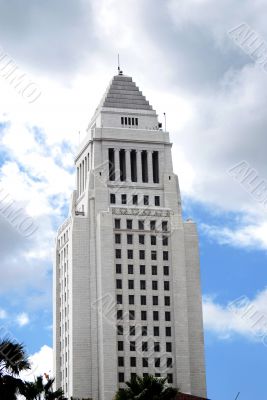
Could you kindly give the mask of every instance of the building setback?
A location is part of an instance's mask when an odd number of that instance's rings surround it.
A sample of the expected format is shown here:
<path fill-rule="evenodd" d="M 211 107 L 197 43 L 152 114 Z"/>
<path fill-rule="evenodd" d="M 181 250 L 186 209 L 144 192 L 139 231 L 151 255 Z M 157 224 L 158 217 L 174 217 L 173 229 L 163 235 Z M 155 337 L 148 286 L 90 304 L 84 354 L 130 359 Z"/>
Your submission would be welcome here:
<path fill-rule="evenodd" d="M 178 178 L 173 171 L 169 133 L 161 129 L 156 113 L 131 78 L 120 72 L 114 76 L 88 127 L 86 138 L 80 146 L 75 161 L 77 176 L 76 188 L 71 199 L 69 217 L 58 230 L 54 271 L 54 368 L 57 387 L 62 387 L 69 398 L 90 398 L 94 400 L 112 400 L 117 389 L 135 374 L 141 375 L 150 374 L 168 378 L 168 382 L 183 392 L 206 398 L 202 310 L 199 265 L 198 238 L 195 224 L 190 220 L 183 222 Z"/>

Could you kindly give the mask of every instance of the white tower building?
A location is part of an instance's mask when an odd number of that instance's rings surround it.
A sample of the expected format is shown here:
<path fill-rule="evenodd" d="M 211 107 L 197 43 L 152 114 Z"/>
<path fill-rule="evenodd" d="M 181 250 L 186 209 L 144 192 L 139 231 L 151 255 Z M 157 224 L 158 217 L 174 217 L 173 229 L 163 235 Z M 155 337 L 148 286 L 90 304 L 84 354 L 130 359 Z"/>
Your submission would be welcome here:
<path fill-rule="evenodd" d="M 182 220 L 180 193 L 177 177 L 173 171 L 169 133 L 162 130 L 157 115 L 132 79 L 120 72 L 112 80 L 88 127 L 86 138 L 80 146 L 75 161 L 77 172 L 77 186 L 72 195 L 69 216 L 58 231 L 54 272 L 54 368 L 57 387 L 62 387 L 69 398 L 89 398 L 95 400 L 111 400 L 118 388 L 134 374 L 142 375 L 151 374 L 168 378 L 169 383 L 184 392 L 206 397 L 202 310 L 199 265 L 198 238 L 195 223 Z"/>

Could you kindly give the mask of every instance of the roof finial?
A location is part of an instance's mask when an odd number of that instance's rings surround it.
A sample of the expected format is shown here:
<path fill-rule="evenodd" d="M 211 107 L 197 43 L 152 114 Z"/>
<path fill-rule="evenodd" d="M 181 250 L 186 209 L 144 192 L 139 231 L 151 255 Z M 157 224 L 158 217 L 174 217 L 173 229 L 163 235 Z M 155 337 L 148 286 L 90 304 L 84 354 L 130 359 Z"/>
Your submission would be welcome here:
<path fill-rule="evenodd" d="M 118 75 L 123 75 L 123 71 L 120 69 L 120 56 L 118 53 Z"/>

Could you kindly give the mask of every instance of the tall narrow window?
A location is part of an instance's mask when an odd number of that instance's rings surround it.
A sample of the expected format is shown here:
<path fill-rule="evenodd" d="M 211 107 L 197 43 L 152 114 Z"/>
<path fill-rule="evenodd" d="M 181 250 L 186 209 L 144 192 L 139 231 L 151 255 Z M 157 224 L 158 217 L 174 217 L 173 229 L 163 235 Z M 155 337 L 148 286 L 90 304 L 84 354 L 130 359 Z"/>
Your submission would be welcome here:
<path fill-rule="evenodd" d="M 124 117 L 121 117 L 121 124 L 124 125 Z"/>
<path fill-rule="evenodd" d="M 130 154 L 131 168 L 131 178 L 132 182 L 137 182 L 137 169 L 136 156 L 136 152 L 135 150 L 131 150 Z"/>
<path fill-rule="evenodd" d="M 153 174 L 153 182 L 155 183 L 159 183 L 159 162 L 158 151 L 154 151 L 152 154 L 152 158 Z"/>
<path fill-rule="evenodd" d="M 142 169 L 142 181 L 144 182 L 148 182 L 148 173 L 147 156 L 147 151 L 142 151 L 141 155 Z"/>
<path fill-rule="evenodd" d="M 78 197 L 80 193 L 79 188 L 79 166 L 77 169 L 77 185 Z"/>
<path fill-rule="evenodd" d="M 120 179 L 121 181 L 125 181 L 126 179 L 126 169 L 125 154 L 125 150 L 123 149 L 121 149 L 119 154 L 120 164 Z"/>
<path fill-rule="evenodd" d="M 114 149 L 110 148 L 109 149 L 108 153 L 109 157 L 109 179 L 110 181 L 114 181 L 115 179 L 115 166 L 114 153 Z"/>

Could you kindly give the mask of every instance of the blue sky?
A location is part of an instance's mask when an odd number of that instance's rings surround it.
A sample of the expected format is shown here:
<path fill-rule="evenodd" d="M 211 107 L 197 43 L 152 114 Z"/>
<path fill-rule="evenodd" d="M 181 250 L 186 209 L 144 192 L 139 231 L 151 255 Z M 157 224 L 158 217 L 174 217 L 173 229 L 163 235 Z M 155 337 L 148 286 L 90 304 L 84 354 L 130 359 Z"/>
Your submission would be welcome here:
<path fill-rule="evenodd" d="M 209 398 L 216 400 L 234 399 L 239 390 L 241 400 L 263 397 L 266 390 L 265 366 L 267 357 L 267 299 L 266 276 L 267 224 L 265 198 L 255 188 L 258 184 L 264 186 L 267 181 L 266 153 L 267 143 L 266 129 L 267 75 L 264 60 L 267 49 L 266 3 L 262 0 L 250 1 L 226 0 L 219 3 L 212 0 L 124 0 L 87 0 L 29 1 L 23 4 L 18 0 L 10 2 L 0 0 L 0 247 L 1 260 L 0 311 L 0 334 L 8 331 L 10 336 L 24 342 L 35 366 L 34 373 L 52 370 L 52 266 L 55 231 L 68 215 L 69 200 L 75 184 L 73 158 L 79 141 L 83 139 L 89 121 L 112 76 L 116 73 L 118 51 L 124 73 L 131 76 L 158 113 L 161 122 L 167 113 L 167 125 L 173 145 L 173 165 L 179 179 L 182 196 L 184 218 L 193 218 L 199 229 L 208 391 Z M 243 24 L 261 46 L 261 54 L 250 55 L 253 45 L 242 48 L 228 32 Z M 21 218 L 36 227 L 33 234 L 27 236 L 19 224 L 12 223 L 3 207 L 11 203 L 14 211 L 21 209 Z M 31 91 L 21 92 L 14 79 L 24 75 L 24 82 L 31 82 Z"/>

